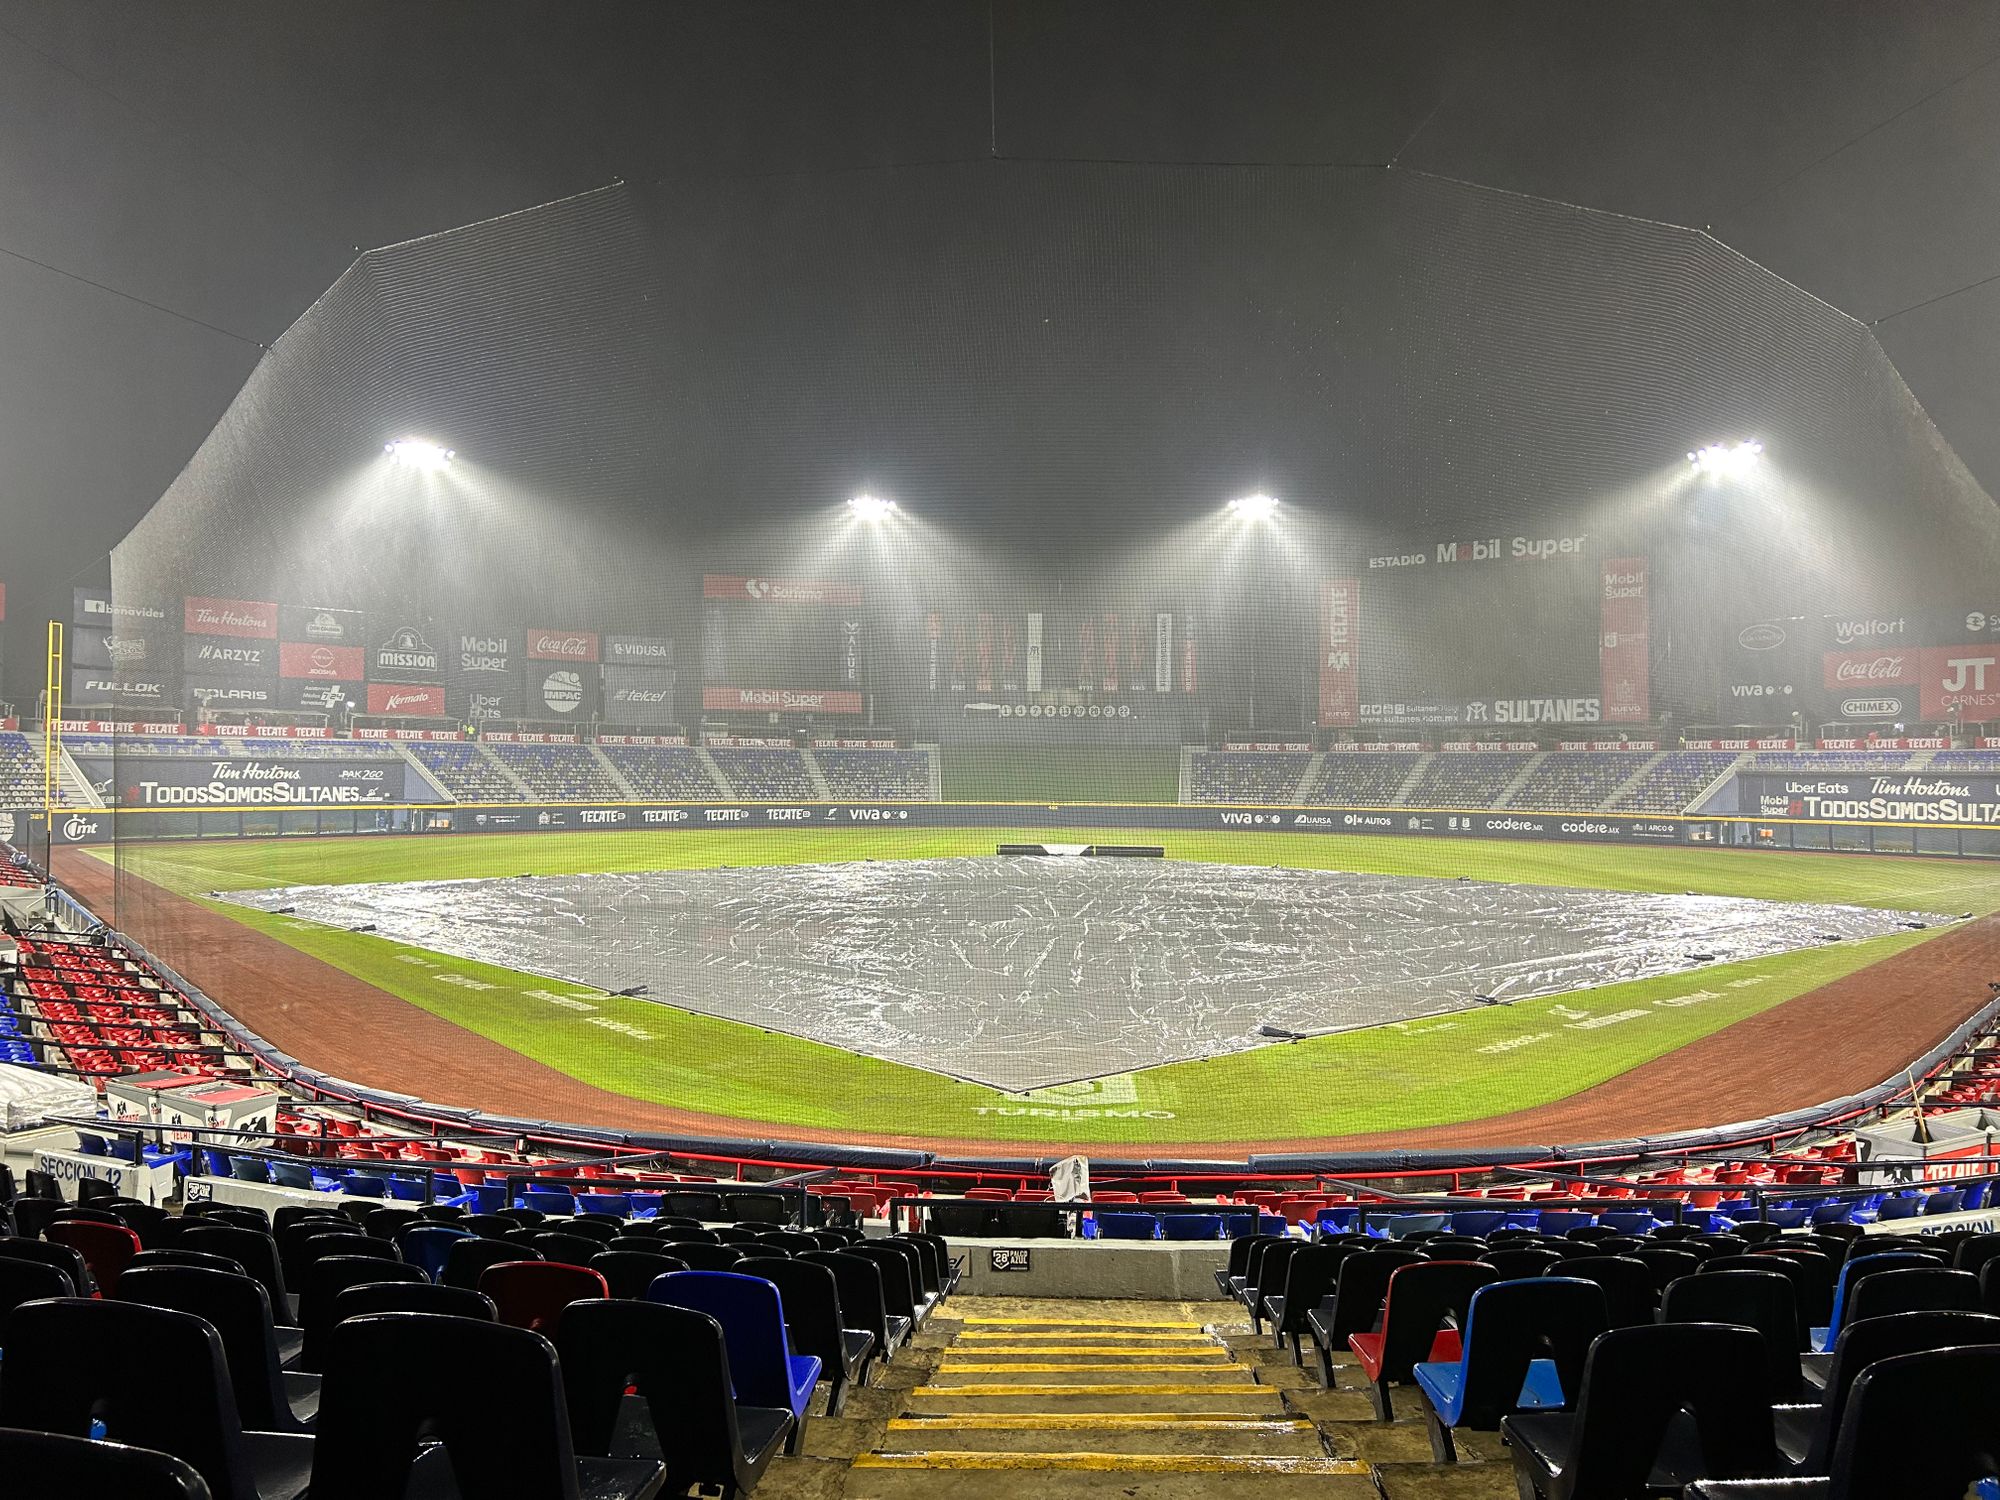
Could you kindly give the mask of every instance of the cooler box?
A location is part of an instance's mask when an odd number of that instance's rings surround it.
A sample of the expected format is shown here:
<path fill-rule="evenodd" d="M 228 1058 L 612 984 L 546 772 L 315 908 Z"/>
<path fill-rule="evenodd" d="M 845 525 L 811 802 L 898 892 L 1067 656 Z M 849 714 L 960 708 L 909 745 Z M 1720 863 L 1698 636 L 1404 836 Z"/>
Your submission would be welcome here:
<path fill-rule="evenodd" d="M 107 1080 L 104 1089 L 107 1114 L 111 1121 L 138 1124 L 160 1124 L 163 1117 L 162 1096 L 212 1081 L 199 1075 L 173 1071 L 157 1071 L 123 1076 Z"/>
<path fill-rule="evenodd" d="M 206 1080 L 194 1086 L 175 1089 L 158 1095 L 162 1125 L 194 1127 L 171 1131 L 169 1140 L 203 1139 L 203 1130 L 237 1130 L 269 1133 L 274 1128 L 280 1095 L 270 1090 L 233 1083 Z M 228 1145 L 232 1139 L 225 1136 L 213 1144 Z"/>

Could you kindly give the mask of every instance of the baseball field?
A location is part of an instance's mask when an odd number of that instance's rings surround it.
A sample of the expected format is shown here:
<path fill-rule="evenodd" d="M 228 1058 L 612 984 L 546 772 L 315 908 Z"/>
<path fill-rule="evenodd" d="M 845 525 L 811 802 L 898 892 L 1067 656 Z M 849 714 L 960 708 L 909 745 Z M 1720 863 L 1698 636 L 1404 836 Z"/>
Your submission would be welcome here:
<path fill-rule="evenodd" d="M 1576 1139 L 1758 1115 L 1878 1082 L 1986 998 L 1970 975 L 1991 957 L 1993 922 L 1953 923 L 1330 1035 L 1014 1094 L 675 1006 L 672 993 L 630 998 L 216 899 L 219 893 L 260 888 L 990 856 L 997 842 L 1064 838 L 1056 831 L 957 829 L 945 831 L 739 831 L 216 841 L 124 846 L 117 855 L 127 892 L 145 892 L 149 925 L 181 930 L 168 958 L 282 1049 L 340 1076 L 442 1102 L 566 1119 L 601 1119 L 627 1100 L 626 1120 L 740 1134 L 1046 1146 L 1201 1148 L 1393 1136 L 1403 1142 Z M 1848 904 L 1983 918 L 2000 909 L 2000 868 L 1963 861 L 1336 836 L 1152 834 L 1136 829 L 1094 835 L 1107 842 L 1165 842 L 1169 860 L 1469 879 L 1517 885 Z M 462 1066 L 474 1055 L 487 1059 L 478 1098 Z"/>

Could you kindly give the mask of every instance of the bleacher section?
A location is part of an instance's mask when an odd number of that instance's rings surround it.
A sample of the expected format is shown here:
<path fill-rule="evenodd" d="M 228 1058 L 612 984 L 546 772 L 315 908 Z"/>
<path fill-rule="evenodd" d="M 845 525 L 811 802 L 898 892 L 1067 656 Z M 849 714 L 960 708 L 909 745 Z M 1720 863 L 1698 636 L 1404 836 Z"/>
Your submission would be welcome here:
<path fill-rule="evenodd" d="M 1439 808 L 1491 808 L 1500 806 L 1502 794 L 1531 758 L 1527 752 L 1450 752 L 1436 755 L 1404 802 L 1405 806 Z"/>
<path fill-rule="evenodd" d="M 1554 752 L 1547 755 L 1509 799 L 1509 807 L 1566 812 L 1586 812 L 1596 810 L 1623 782 L 1644 764 L 1645 757 L 1636 753 Z"/>
<path fill-rule="evenodd" d="M 1975 772 L 2000 773 L 2000 750 L 1984 749 L 1954 749 L 1934 752 L 1928 768 Z"/>
<path fill-rule="evenodd" d="M 932 794 L 931 757 L 923 751 L 903 749 L 895 750 L 820 748 L 811 752 L 833 796 L 845 799 L 928 800 Z"/>
<path fill-rule="evenodd" d="M 43 769 L 40 746 L 18 731 L 0 732 L 0 809 L 37 807 L 44 801 Z"/>
<path fill-rule="evenodd" d="M 1299 781 L 1311 762 L 1311 754 L 1280 751 L 1247 751 L 1205 750 L 1194 753 L 1190 775 L 1192 800 L 1199 803 L 1286 805 L 1296 800 Z"/>
<path fill-rule="evenodd" d="M 1611 810 L 1622 812 L 1672 814 L 1682 812 L 1701 791 L 1728 770 L 1737 757 L 1734 752 L 1696 751 L 1674 751 L 1664 755 L 1648 768 L 1638 782 L 1617 798 Z"/>
<path fill-rule="evenodd" d="M 496 758 L 526 785 L 535 796 L 554 801 L 623 800 L 629 795 L 616 783 L 586 745 L 529 745 L 493 742 L 489 747 Z"/>
<path fill-rule="evenodd" d="M 521 799 L 518 790 L 485 756 L 481 747 L 475 744 L 444 742 L 417 742 L 407 746 L 409 753 L 428 770 L 452 797 L 462 802 L 511 802 Z"/>
<path fill-rule="evenodd" d="M 1305 802 L 1317 805 L 1372 807 L 1393 805 L 1397 791 L 1406 782 L 1422 758 L 1420 754 L 1409 752 L 1331 752 L 1325 756 L 1320 770 L 1306 790 Z"/>
<path fill-rule="evenodd" d="M 709 755 L 738 796 L 747 799 L 811 800 L 820 795 L 798 749 L 738 746 L 713 748 Z"/>
<path fill-rule="evenodd" d="M 698 750 L 687 746 L 605 746 L 602 751 L 640 797 L 679 801 L 697 801 L 716 796 L 719 790 L 701 762 Z"/>

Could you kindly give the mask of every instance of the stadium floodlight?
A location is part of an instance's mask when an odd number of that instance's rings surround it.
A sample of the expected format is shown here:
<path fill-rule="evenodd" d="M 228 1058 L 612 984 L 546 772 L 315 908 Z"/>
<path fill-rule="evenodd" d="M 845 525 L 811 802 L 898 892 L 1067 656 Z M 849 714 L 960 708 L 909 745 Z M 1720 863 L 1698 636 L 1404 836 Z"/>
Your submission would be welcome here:
<path fill-rule="evenodd" d="M 897 510 L 897 505 L 894 500 L 863 493 L 852 497 L 848 503 L 853 512 L 864 521 L 881 521 Z"/>
<path fill-rule="evenodd" d="M 438 470 L 447 467 L 455 457 L 455 451 L 433 442 L 414 438 L 403 438 L 385 444 L 384 451 L 394 463 L 425 470 Z"/>
<path fill-rule="evenodd" d="M 1266 520 L 1274 515 L 1278 506 L 1277 498 L 1262 492 L 1257 492 L 1229 500 L 1227 510 L 1239 518 L 1248 521 Z"/>
<path fill-rule="evenodd" d="M 1688 459 L 1695 472 L 1718 475 L 1737 475 L 1747 472 L 1754 467 L 1763 451 L 1762 442 L 1753 439 L 1739 442 L 1733 445 L 1710 444 L 1688 453 Z"/>

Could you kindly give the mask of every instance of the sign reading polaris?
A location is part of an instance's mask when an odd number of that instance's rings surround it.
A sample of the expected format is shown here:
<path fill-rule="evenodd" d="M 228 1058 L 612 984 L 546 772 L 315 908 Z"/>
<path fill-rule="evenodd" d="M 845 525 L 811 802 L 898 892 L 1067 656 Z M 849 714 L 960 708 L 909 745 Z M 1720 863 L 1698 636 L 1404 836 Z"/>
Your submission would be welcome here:
<path fill-rule="evenodd" d="M 137 756 L 120 761 L 85 759 L 80 763 L 93 785 L 112 784 L 120 806 L 150 809 L 259 807 L 331 807 L 405 802 L 416 787 L 407 784 L 407 766 L 398 759 L 362 759 L 351 756 L 326 761 L 302 758 L 266 759 L 247 757 L 180 758 L 156 757 L 136 765 Z"/>
<path fill-rule="evenodd" d="M 1764 817 L 1851 822 L 1983 825 L 2000 825 L 2000 777 L 1921 771 L 1884 773 L 1760 775 L 1745 777 L 1744 809 Z"/>

